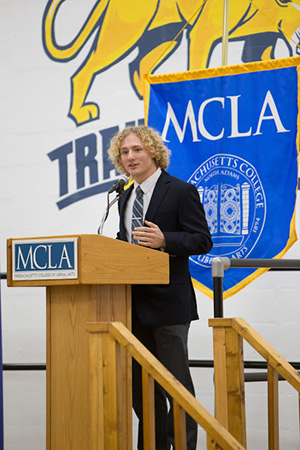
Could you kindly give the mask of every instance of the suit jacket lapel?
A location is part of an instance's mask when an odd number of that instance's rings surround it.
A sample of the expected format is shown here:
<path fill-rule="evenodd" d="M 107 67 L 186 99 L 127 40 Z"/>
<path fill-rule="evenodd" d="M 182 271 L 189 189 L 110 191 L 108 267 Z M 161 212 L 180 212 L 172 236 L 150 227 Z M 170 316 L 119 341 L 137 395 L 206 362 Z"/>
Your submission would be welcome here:
<path fill-rule="evenodd" d="M 119 202 L 119 206 L 120 226 L 120 236 L 122 240 L 126 240 L 126 234 L 124 220 L 124 216 L 125 208 L 129 198 L 134 186 L 133 183 L 132 184 L 129 188 L 125 190 Z"/>
<path fill-rule="evenodd" d="M 119 205 L 119 213 L 122 218 L 124 214 L 124 209 L 131 193 L 133 189 L 134 185 L 133 182 L 132 184 L 129 188 L 125 190 L 120 200 Z"/>
<path fill-rule="evenodd" d="M 171 182 L 171 178 L 167 173 L 163 171 L 157 182 L 152 195 L 146 215 L 145 219 L 150 221 L 154 221 L 155 215 L 161 203 L 169 188 L 169 183 Z"/>

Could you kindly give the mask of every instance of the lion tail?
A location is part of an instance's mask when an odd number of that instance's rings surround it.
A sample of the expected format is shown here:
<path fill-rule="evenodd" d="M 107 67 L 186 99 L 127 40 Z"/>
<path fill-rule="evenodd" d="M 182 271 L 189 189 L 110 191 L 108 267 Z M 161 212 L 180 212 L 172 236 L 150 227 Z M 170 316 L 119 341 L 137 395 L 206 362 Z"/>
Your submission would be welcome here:
<path fill-rule="evenodd" d="M 61 5 L 66 0 L 49 0 L 46 6 L 43 17 L 42 26 L 42 31 L 43 45 L 46 52 L 51 59 L 62 61 L 67 61 L 75 58 L 82 48 L 99 23 L 101 16 L 105 11 L 109 3 L 109 0 L 99 0 L 97 1 L 82 27 L 72 42 L 66 45 L 62 46 L 56 42 L 54 25 L 56 16 Z"/>

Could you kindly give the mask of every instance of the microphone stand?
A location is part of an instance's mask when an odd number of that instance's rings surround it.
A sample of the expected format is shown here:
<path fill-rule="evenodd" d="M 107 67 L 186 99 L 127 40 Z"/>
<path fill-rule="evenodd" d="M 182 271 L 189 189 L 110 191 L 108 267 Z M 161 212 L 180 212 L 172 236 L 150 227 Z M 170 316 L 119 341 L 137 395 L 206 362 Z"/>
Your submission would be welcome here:
<path fill-rule="evenodd" d="M 124 191 L 123 189 L 118 192 L 116 197 L 110 202 L 109 201 L 109 192 L 107 195 L 107 205 L 103 216 L 99 227 L 97 232 L 100 236 L 101 235 L 103 234 L 103 230 L 104 224 L 108 217 L 111 206 L 118 201 L 121 197 Z"/>

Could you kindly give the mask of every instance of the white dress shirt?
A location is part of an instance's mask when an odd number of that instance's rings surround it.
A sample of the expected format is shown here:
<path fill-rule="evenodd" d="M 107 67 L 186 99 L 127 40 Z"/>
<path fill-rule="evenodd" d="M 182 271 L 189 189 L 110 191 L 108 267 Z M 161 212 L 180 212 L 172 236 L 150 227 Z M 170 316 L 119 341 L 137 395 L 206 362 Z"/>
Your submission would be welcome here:
<path fill-rule="evenodd" d="M 154 173 L 142 183 L 139 185 L 144 193 L 143 198 L 143 221 L 145 220 L 145 216 L 152 196 L 154 188 L 159 177 L 160 177 L 162 171 L 159 167 Z M 131 242 L 131 229 L 132 211 L 133 203 L 136 197 L 135 190 L 138 185 L 134 180 L 134 187 L 130 196 L 127 203 L 124 216 L 124 220 L 126 232 L 126 238 L 128 242 Z"/>

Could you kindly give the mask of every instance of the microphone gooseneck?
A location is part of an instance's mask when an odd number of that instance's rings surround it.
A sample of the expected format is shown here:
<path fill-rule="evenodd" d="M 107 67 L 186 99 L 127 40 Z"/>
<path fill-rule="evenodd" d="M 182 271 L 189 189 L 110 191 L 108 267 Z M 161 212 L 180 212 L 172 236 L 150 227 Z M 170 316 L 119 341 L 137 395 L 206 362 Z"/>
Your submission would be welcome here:
<path fill-rule="evenodd" d="M 102 235 L 103 231 L 104 224 L 108 217 L 110 208 L 122 195 L 124 191 L 124 186 L 128 184 L 129 180 L 129 178 L 125 175 L 121 175 L 121 176 L 113 185 L 109 190 L 107 194 L 107 205 L 98 230 L 98 234 Z M 109 196 L 112 192 L 116 192 L 117 196 L 110 202 L 109 201 Z"/>

